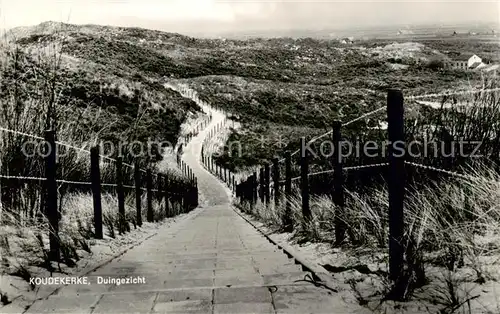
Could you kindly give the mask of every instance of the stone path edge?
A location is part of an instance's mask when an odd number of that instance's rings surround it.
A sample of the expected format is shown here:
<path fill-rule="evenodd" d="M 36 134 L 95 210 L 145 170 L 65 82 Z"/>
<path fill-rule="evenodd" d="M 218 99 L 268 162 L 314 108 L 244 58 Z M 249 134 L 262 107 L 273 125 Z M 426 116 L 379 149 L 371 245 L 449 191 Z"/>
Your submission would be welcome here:
<path fill-rule="evenodd" d="M 231 205 L 231 208 L 241 217 L 269 241 L 280 249 L 284 251 L 287 255 L 295 259 L 299 264 L 313 275 L 313 279 L 321 286 L 323 286 L 330 290 L 334 292 L 339 292 L 339 286 L 334 281 L 332 277 L 328 272 L 328 271 L 319 265 L 312 262 L 307 259 L 289 245 L 285 243 L 279 243 L 273 239 L 260 228 L 253 223 L 249 218 L 245 217 L 245 215 L 239 211 L 237 206 Z"/>
<path fill-rule="evenodd" d="M 96 270 L 100 268 L 105 266 L 110 263 L 114 260 L 120 257 L 132 249 L 143 243 L 153 237 L 157 235 L 161 226 L 156 232 L 141 239 L 115 254 L 94 266 L 88 269 L 84 269 L 80 272 L 71 276 L 78 277 L 83 277 Z M 46 299 L 58 292 L 61 289 L 69 285 L 67 284 L 63 285 L 60 285 L 54 288 L 53 290 L 42 297 L 35 299 L 32 303 L 25 307 L 23 314 L 27 312 L 34 303 L 40 300 Z M 194 217 L 198 214 L 188 216 L 189 212 L 185 217 L 186 217 L 183 221 L 190 219 Z"/>

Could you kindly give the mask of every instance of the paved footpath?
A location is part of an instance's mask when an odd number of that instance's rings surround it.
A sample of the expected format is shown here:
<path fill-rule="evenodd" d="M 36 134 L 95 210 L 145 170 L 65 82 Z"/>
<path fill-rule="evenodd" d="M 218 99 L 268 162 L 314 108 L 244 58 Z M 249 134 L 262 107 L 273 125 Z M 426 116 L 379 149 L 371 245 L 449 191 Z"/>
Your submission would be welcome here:
<path fill-rule="evenodd" d="M 340 295 L 307 282 L 294 282 L 303 278 L 307 273 L 261 235 L 247 223 L 231 208 L 228 190 L 200 166 L 198 161 L 202 132 L 192 143 L 184 158 L 198 178 L 200 190 L 210 202 L 208 206 L 194 210 L 190 217 L 162 230 L 156 235 L 89 275 L 90 285 L 70 285 L 63 288 L 56 294 L 35 303 L 26 313 L 239 313 L 359 313 L 364 311 L 354 303 L 346 303 Z M 146 283 L 125 285 L 96 284 L 99 277 L 144 277 Z"/>

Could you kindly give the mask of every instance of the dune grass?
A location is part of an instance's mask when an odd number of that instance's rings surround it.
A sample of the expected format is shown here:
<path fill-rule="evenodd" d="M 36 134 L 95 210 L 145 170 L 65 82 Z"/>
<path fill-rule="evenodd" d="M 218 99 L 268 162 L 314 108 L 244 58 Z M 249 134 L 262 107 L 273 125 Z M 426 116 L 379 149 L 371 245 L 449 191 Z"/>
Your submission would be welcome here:
<path fill-rule="evenodd" d="M 157 80 L 126 73 L 103 74 L 103 69 L 90 62 L 64 54 L 65 42 L 55 35 L 55 39 L 34 46 L 21 44 L 4 37 L 0 49 L 0 126 L 7 130 L 0 130 L 0 175 L 45 178 L 45 159 L 37 150 L 45 144 L 42 139 L 46 130 L 56 130 L 57 141 L 64 144 L 57 144 L 57 179 L 82 182 L 90 182 L 90 148 L 104 141 L 116 144 L 125 143 L 122 156 L 125 162 L 151 168 L 183 183 L 187 180 L 174 167 L 173 149 L 156 144 L 168 141 L 174 146 L 181 131 L 181 125 L 188 115 L 195 114 L 200 109 L 195 103 L 186 100 L 176 92 L 164 89 Z M 60 214 L 59 233 L 61 256 L 59 262 L 50 261 L 48 256 L 50 227 L 44 212 L 44 181 L 0 178 L 0 243 L 1 257 L 0 274 L 21 277 L 27 281 L 38 266 L 51 272 L 70 272 L 84 252 L 90 253 L 95 242 L 95 237 L 92 193 L 89 185 L 58 183 L 58 205 Z M 106 239 L 119 238 L 118 203 L 116 191 L 103 187 L 102 199 L 104 234 Z M 127 232 L 137 228 L 134 190 L 126 190 L 126 208 Z M 116 163 L 105 159 L 100 159 L 101 183 L 116 183 Z M 130 146 L 135 142 L 145 142 L 152 141 L 151 154 L 131 155 Z M 164 200 L 160 203 L 155 195 L 153 199 L 154 222 L 162 221 L 166 216 Z M 125 185 L 134 185 L 133 170 L 124 166 Z M 142 207 L 142 222 L 146 222 L 146 196 L 143 192 Z M 170 205 L 172 215 L 180 214 L 183 210 L 175 206 L 172 198 Z M 119 154 L 106 151 L 106 146 L 100 152 L 114 158 Z M 0 291 L 2 303 L 10 303 L 9 297 Z"/>
<path fill-rule="evenodd" d="M 283 218 L 286 202 L 289 202 L 294 230 L 288 237 L 291 241 L 300 245 L 308 243 L 325 243 L 333 246 L 335 242 L 335 219 L 340 218 L 348 227 L 345 241 L 341 246 L 341 250 L 347 258 L 340 259 L 338 267 L 369 265 L 370 273 L 379 284 L 359 288 L 372 305 L 386 298 L 400 301 L 433 302 L 440 305 L 444 313 L 451 313 L 466 305 L 461 303 L 476 295 L 479 286 L 499 280 L 495 270 L 500 260 L 500 206 L 500 176 L 493 170 L 484 167 L 475 174 L 479 179 L 474 181 L 452 180 L 424 188 L 408 189 L 405 201 L 405 280 L 393 282 L 388 279 L 388 194 L 386 186 L 378 186 L 363 194 L 347 190 L 345 208 L 338 208 L 328 196 L 311 196 L 312 218 L 307 222 L 302 215 L 300 191 L 296 185 L 290 198 L 282 199 L 279 206 L 275 208 L 273 198 L 269 207 L 259 201 L 252 209 L 247 205 L 239 205 L 242 210 L 255 216 L 275 232 L 284 232 Z M 466 286 L 475 292 L 467 293 Z"/>

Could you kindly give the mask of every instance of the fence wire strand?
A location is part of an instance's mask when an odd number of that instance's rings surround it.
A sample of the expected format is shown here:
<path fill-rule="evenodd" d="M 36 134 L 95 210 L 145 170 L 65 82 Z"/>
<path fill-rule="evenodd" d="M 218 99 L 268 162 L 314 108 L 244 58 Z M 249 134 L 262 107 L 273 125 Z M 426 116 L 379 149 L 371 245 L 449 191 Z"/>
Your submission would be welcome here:
<path fill-rule="evenodd" d="M 390 164 L 388 163 L 378 163 L 374 164 L 362 165 L 357 166 L 347 167 L 343 168 L 343 170 L 348 171 L 364 169 L 371 168 L 387 166 Z"/>
<path fill-rule="evenodd" d="M 14 130 L 9 129 L 2 127 L 0 127 L 0 131 L 1 131 L 35 139 L 45 141 L 45 138 L 43 137 Z M 91 154 L 91 151 L 83 148 L 72 145 L 71 144 L 59 141 L 54 142 L 58 145 L 76 150 L 87 154 Z M 103 155 L 99 155 L 99 158 L 116 163 L 117 161 L 116 159 Z M 131 164 L 127 163 L 122 163 L 123 166 L 133 169 L 135 168 L 135 166 Z M 139 169 L 141 172 L 146 173 L 147 171 L 143 169 Z M 157 176 L 157 174 L 152 172 L 152 176 Z"/>
<path fill-rule="evenodd" d="M 494 88 L 490 89 L 484 89 L 473 91 L 448 92 L 429 94 L 418 95 L 408 96 L 404 98 L 410 100 L 427 98 L 431 98 L 447 96 L 474 94 L 500 91 L 500 88 Z M 386 109 L 386 106 L 383 106 L 370 112 L 364 114 L 343 124 L 344 127 L 354 123 L 358 121 L 368 117 L 385 109 Z M 315 137 L 308 141 L 308 144 L 311 144 L 318 140 L 323 138 L 331 134 L 332 134 L 333 130 L 330 131 Z M 300 149 L 290 154 L 293 156 L 300 152 Z M 278 160 L 278 163 L 281 163 L 287 159 L 283 158 Z"/>
<path fill-rule="evenodd" d="M 64 180 L 56 180 L 57 183 L 73 185 L 90 185 L 93 183 L 89 182 L 74 181 Z"/>
<path fill-rule="evenodd" d="M 0 178 L 7 179 L 17 180 L 34 181 L 43 181 L 47 180 L 46 178 L 38 177 L 19 176 L 12 176 L 4 175 L 0 175 Z"/>
<path fill-rule="evenodd" d="M 316 172 L 308 174 L 308 176 L 314 176 L 323 174 L 332 173 L 335 171 L 332 169 L 330 170 L 328 170 Z"/>
<path fill-rule="evenodd" d="M 436 93 L 432 94 L 428 94 L 409 96 L 405 97 L 405 99 L 413 100 L 417 99 L 430 98 L 442 97 L 447 96 L 456 96 L 465 95 L 485 93 L 492 92 L 500 91 L 500 88 L 493 88 L 491 89 L 484 89 L 472 91 L 446 92 Z"/>
<path fill-rule="evenodd" d="M 385 109 L 386 109 L 386 106 L 383 106 L 372 111 L 364 114 L 341 125 L 343 126 L 347 126 L 358 121 L 368 117 Z M 308 145 L 313 143 L 320 139 L 332 134 L 334 130 L 330 130 L 322 134 L 312 138 L 312 139 L 307 142 Z M 291 157 L 296 155 L 297 154 L 302 150 L 300 149 L 297 150 L 291 153 Z M 285 158 L 281 158 L 283 159 L 278 160 L 278 163 L 285 161 Z"/>
<path fill-rule="evenodd" d="M 457 172 L 447 170 L 426 165 L 421 164 L 413 162 L 405 161 L 405 164 L 413 166 L 419 168 L 432 171 L 438 172 L 470 181 L 480 181 L 499 184 L 500 182 L 499 182 L 495 180 L 492 180 L 481 177 L 466 174 L 462 174 Z"/>
<path fill-rule="evenodd" d="M 342 124 L 343 127 L 347 126 L 353 123 L 368 117 L 383 110 L 387 108 L 388 107 L 384 106 L 364 114 L 356 118 L 349 121 L 344 124 Z"/>
<path fill-rule="evenodd" d="M 9 133 L 20 135 L 26 137 L 32 138 L 40 140 L 45 140 L 45 138 L 38 136 L 22 132 L 8 129 L 3 127 L 0 127 L 0 131 L 3 131 Z"/>

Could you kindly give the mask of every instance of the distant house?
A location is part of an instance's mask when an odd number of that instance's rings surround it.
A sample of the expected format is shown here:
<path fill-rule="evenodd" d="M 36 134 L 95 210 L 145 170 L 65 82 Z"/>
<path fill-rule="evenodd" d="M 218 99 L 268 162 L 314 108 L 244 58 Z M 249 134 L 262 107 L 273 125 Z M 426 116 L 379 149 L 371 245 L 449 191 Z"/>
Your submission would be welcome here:
<path fill-rule="evenodd" d="M 449 61 L 445 61 L 445 66 L 446 68 L 459 69 L 466 70 L 473 69 L 481 64 L 482 64 L 482 60 L 479 56 L 475 55 L 473 55 L 469 57 L 462 55 L 461 55 Z"/>
<path fill-rule="evenodd" d="M 345 37 L 347 38 L 342 38 L 340 41 L 340 43 L 345 44 L 352 44 L 354 41 L 354 37 Z"/>

